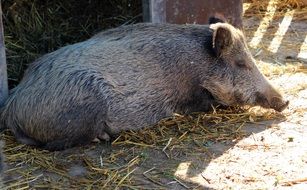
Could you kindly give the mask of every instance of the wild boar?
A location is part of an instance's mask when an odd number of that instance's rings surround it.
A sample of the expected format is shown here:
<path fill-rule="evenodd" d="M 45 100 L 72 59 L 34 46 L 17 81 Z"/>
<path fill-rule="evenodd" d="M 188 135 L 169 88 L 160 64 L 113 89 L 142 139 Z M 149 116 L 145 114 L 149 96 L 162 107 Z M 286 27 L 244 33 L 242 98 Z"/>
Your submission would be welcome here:
<path fill-rule="evenodd" d="M 134 130 L 153 125 L 163 118 L 171 116 L 174 112 L 185 114 L 198 111 L 208 111 L 212 105 L 258 105 L 280 111 L 284 110 L 288 104 L 259 71 L 249 50 L 243 33 L 229 24 L 220 22 L 207 25 L 190 25 L 156 24 L 146 23 L 124 26 L 100 33 L 86 41 L 67 46 L 40 58 L 29 66 L 21 82 L 11 93 L 2 112 L 2 118 L 4 125 L 12 130 L 19 142 L 52 150 L 59 150 L 88 143 L 95 138 L 105 139 L 124 130 Z M 211 19 L 212 22 L 220 19 Z"/>

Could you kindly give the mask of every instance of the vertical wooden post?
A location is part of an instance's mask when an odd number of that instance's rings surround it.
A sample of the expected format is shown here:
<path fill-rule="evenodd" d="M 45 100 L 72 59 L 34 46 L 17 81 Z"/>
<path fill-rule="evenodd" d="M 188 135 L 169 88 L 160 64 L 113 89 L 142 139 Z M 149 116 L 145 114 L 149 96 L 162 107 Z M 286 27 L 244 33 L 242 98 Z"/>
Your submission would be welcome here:
<path fill-rule="evenodd" d="M 0 2 L 0 106 L 1 108 L 4 104 L 8 96 L 8 83 L 7 74 L 6 57 L 5 53 L 4 36 L 3 26 L 2 17 L 2 13 L 1 0 Z"/>
<path fill-rule="evenodd" d="M 165 11 L 166 5 L 166 1 L 164 0 L 144 0 L 142 1 L 143 7 L 143 19 L 145 22 L 160 23 L 165 23 L 166 21 L 166 9 Z"/>

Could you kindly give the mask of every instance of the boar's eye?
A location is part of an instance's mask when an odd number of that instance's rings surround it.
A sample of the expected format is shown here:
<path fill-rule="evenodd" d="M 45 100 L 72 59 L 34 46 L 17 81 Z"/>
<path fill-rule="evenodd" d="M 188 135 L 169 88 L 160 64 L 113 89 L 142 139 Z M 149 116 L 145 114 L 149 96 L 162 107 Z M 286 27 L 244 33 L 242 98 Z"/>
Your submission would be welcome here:
<path fill-rule="evenodd" d="M 246 61 L 241 60 L 240 61 L 236 61 L 235 63 L 237 67 L 238 66 L 240 68 L 247 68 L 247 66 L 245 62 Z"/>

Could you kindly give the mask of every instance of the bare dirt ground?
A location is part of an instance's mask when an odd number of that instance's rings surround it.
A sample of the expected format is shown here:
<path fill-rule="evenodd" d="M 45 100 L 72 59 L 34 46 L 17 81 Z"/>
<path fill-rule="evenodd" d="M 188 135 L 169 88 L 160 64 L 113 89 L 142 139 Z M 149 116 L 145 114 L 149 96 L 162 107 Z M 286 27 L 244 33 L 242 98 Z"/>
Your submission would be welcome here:
<path fill-rule="evenodd" d="M 303 189 L 307 189 L 307 50 L 307 20 L 301 16 L 307 15 L 307 8 L 299 9 L 274 9 L 274 4 L 266 6 L 271 6 L 267 12 L 259 11 L 257 15 L 246 3 L 244 22 L 246 36 L 260 68 L 273 84 L 280 89 L 290 101 L 290 106 L 281 115 L 271 111 L 266 112 L 256 111 L 252 113 L 240 112 L 228 112 L 224 114 L 215 113 L 207 115 L 203 114 L 183 117 L 179 116 L 164 121 L 155 129 L 123 133 L 118 139 L 114 139 L 112 144 L 103 142 L 83 147 L 79 147 L 59 152 L 51 152 L 39 150 L 16 143 L 11 134 L 7 131 L 2 136 L 5 140 L 7 145 L 5 149 L 8 165 L 4 180 L 8 189 Z"/>

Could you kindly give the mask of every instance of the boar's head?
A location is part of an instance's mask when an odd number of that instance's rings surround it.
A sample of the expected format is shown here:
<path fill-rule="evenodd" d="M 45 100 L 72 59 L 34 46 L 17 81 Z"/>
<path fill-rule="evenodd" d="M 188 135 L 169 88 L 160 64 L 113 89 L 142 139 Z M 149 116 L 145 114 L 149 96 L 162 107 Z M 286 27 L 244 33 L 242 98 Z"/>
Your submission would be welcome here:
<path fill-rule="evenodd" d="M 206 79 L 202 85 L 215 97 L 219 103 L 226 105 L 259 105 L 265 108 L 272 108 L 278 111 L 283 111 L 288 106 L 289 102 L 284 100 L 280 93 L 275 89 L 271 85 L 261 73 L 255 64 L 255 60 L 250 52 L 244 36 L 242 32 L 231 25 L 226 23 L 216 22 L 218 23 L 211 23 L 210 28 L 212 31 L 212 39 L 211 46 L 214 56 L 213 62 L 209 64 Z"/>

